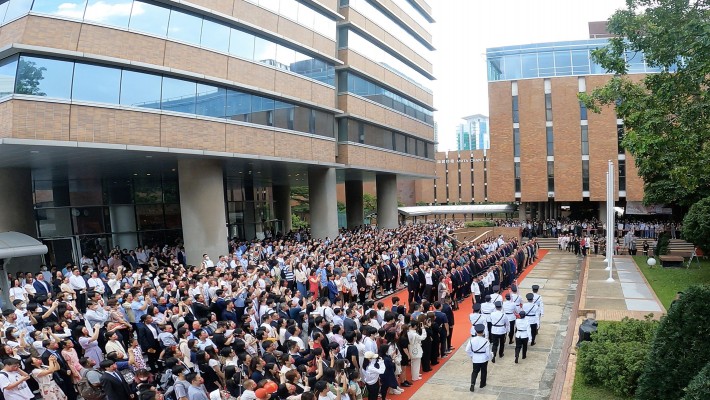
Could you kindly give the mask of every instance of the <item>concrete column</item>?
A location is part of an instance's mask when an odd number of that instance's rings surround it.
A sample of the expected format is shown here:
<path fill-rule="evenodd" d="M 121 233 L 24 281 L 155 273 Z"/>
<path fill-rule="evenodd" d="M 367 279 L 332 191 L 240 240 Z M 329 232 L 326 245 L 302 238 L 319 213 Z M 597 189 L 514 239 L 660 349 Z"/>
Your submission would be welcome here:
<path fill-rule="evenodd" d="M 345 181 L 346 212 L 347 228 L 352 229 L 364 224 L 364 212 L 363 189 L 362 181 Z"/>
<path fill-rule="evenodd" d="M 310 167 L 308 173 L 311 235 L 315 238 L 335 238 L 338 234 L 337 196 L 336 183 L 336 173 L 334 168 Z"/>
<path fill-rule="evenodd" d="M 377 205 L 377 220 L 379 228 L 393 229 L 398 227 L 397 190 L 397 179 L 395 174 L 377 174 L 376 179 Z"/>
<path fill-rule="evenodd" d="M 254 193 L 254 188 L 252 175 L 248 174 L 244 179 L 243 183 L 244 199 L 244 233 L 245 239 L 250 240 L 257 238 L 258 228 L 260 221 L 257 221 L 256 210 L 256 205 Z"/>
<path fill-rule="evenodd" d="M 607 206 L 606 201 L 600 201 L 599 204 L 599 212 L 598 219 L 603 222 L 602 223 L 606 224 L 607 222 Z"/>
<path fill-rule="evenodd" d="M 227 242 L 228 238 L 223 170 L 221 163 L 215 160 L 199 159 L 178 159 L 178 172 L 180 196 L 182 225 L 188 264 L 198 266 L 202 259 L 202 254 L 207 254 L 215 261 L 219 255 L 227 254 L 228 249 Z"/>
<path fill-rule="evenodd" d="M 117 232 L 112 234 L 112 238 L 113 246 L 119 245 L 123 249 L 133 249 L 137 247 L 136 220 L 135 209 L 133 205 L 111 205 L 109 210 L 112 232 Z"/>
<path fill-rule="evenodd" d="M 518 207 L 518 219 L 522 222 L 526 221 L 527 220 L 526 209 L 527 204 L 522 202 L 521 202 Z"/>
<path fill-rule="evenodd" d="M 274 210 L 275 218 L 282 222 L 282 233 L 287 234 L 292 228 L 292 219 L 291 206 L 290 187 L 289 183 L 284 185 L 275 185 L 272 187 L 274 204 Z"/>

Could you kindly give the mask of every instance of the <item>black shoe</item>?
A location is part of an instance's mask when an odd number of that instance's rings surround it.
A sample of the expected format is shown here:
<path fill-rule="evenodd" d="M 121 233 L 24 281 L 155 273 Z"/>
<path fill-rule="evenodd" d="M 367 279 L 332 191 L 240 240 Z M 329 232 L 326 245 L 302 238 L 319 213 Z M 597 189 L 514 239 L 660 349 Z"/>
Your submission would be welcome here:
<path fill-rule="evenodd" d="M 515 357 L 515 362 L 516 364 L 520 361 L 518 361 L 518 357 Z"/>
<path fill-rule="evenodd" d="M 475 391 L 475 386 L 476 385 L 472 384 L 469 389 L 472 393 L 473 392 Z"/>
<path fill-rule="evenodd" d="M 438 365 L 439 364 L 438 360 L 437 362 L 431 362 L 431 365 Z"/>
<path fill-rule="evenodd" d="M 513 341 L 511 340 L 507 343 L 510 345 L 514 344 L 513 343 Z"/>
<path fill-rule="evenodd" d="M 525 359 L 526 359 L 526 355 L 523 355 L 522 358 Z"/>
<path fill-rule="evenodd" d="M 424 369 L 421 371 L 426 372 L 430 372 L 433 370 L 431 369 Z"/>
<path fill-rule="evenodd" d="M 500 355 L 499 353 L 499 358 L 503 358 L 504 356 L 505 355 L 501 353 Z"/>
<path fill-rule="evenodd" d="M 496 361 L 495 355 L 492 359 L 492 363 L 495 363 Z"/>
<path fill-rule="evenodd" d="M 487 384 L 482 384 L 481 383 L 480 388 L 484 388 L 486 385 Z"/>
<path fill-rule="evenodd" d="M 405 381 L 403 382 L 410 386 L 414 385 L 413 384 L 413 383 L 409 381 Z"/>
<path fill-rule="evenodd" d="M 533 342 L 531 342 L 531 346 L 534 346 L 536 344 L 533 340 Z"/>
<path fill-rule="evenodd" d="M 406 382 L 406 381 L 402 383 L 401 382 L 400 386 L 405 387 L 411 387 L 412 385 Z"/>

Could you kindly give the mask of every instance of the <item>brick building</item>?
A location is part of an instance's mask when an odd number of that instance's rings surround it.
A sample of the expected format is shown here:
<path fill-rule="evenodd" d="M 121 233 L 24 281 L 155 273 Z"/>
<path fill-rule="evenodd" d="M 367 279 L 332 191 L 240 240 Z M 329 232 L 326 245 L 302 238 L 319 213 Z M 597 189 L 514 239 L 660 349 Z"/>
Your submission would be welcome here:
<path fill-rule="evenodd" d="M 334 236 L 337 231 L 336 184 L 346 182 L 349 226 L 362 224 L 362 184 L 373 181 L 378 196 L 381 226 L 396 226 L 397 179 L 431 178 L 434 161 L 433 93 L 427 87 L 432 75 L 431 7 L 423 0 L 226 0 L 152 1 L 130 0 L 0 0 L 0 191 L 0 231 L 15 230 L 40 238 L 50 249 L 49 261 L 61 264 L 102 248 L 172 243 L 184 238 L 190 262 L 196 262 L 205 251 L 214 257 L 226 251 L 226 237 L 252 238 L 291 229 L 290 186 L 309 185 L 313 232 L 316 237 Z"/>

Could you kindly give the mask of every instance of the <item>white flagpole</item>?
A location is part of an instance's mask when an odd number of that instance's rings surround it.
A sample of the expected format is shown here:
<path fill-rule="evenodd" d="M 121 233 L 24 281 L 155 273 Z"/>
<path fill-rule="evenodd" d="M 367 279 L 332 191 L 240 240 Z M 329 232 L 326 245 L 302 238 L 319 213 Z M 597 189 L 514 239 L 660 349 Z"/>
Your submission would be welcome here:
<path fill-rule="evenodd" d="M 607 215 L 608 227 L 607 254 L 609 277 L 606 282 L 614 282 L 614 279 L 612 275 L 613 269 L 614 242 L 615 212 L 614 207 L 615 203 L 614 198 L 614 163 L 610 160 L 608 161 L 607 184 Z"/>

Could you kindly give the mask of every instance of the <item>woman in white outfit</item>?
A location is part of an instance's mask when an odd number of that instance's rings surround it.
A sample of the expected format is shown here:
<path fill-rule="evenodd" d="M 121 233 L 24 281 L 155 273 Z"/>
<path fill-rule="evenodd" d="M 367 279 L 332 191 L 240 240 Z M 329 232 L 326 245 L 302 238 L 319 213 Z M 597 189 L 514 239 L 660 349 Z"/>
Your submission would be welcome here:
<path fill-rule="evenodd" d="M 409 345 L 409 350 L 411 362 L 411 367 L 412 381 L 416 381 L 421 379 L 420 370 L 421 361 L 423 354 L 422 342 L 427 336 L 425 330 L 418 330 L 418 323 L 415 321 L 411 321 L 408 333 Z"/>

